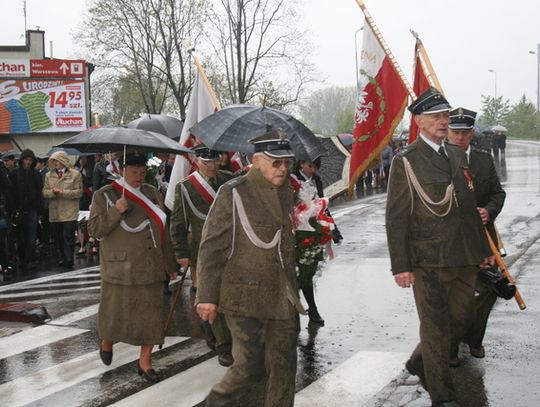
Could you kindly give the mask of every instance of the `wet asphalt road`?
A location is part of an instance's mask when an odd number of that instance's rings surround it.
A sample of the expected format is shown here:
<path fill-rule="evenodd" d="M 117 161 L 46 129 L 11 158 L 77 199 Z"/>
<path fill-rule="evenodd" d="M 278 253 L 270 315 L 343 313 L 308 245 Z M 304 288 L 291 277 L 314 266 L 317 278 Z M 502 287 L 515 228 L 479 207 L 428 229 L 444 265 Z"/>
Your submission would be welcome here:
<path fill-rule="evenodd" d="M 194 405 L 201 400 L 211 383 L 217 381 L 223 372 L 202 339 L 202 333 L 192 307 L 193 296 L 187 281 L 169 333 L 171 344 L 156 354 L 154 365 L 163 377 L 169 379 L 152 388 L 135 375 L 137 353 L 127 348 L 124 360 L 116 356 L 110 370 L 104 370 L 97 355 L 96 314 L 99 295 L 99 274 L 96 267 L 70 272 L 60 272 L 44 257 L 40 270 L 16 277 L 23 282 L 0 287 L 0 302 L 27 301 L 44 305 L 54 319 L 47 327 L 32 328 L 25 324 L 0 323 L 0 394 L 15 405 L 106 405 L 124 399 L 126 405 L 149 405 L 144 396 L 161 397 L 160 405 L 183 405 Z M 332 212 L 346 240 L 336 250 L 337 258 L 327 265 L 317 281 L 316 298 L 326 325 L 317 329 L 308 327 L 306 317 L 301 317 L 302 327 L 299 339 L 299 362 L 297 380 L 297 406 L 430 406 L 429 396 L 419 387 L 416 379 L 403 372 L 403 364 L 418 340 L 418 323 L 411 290 L 401 289 L 395 285 L 390 274 L 384 227 L 385 194 L 381 194 L 337 205 Z M 462 349 L 462 365 L 454 371 L 459 400 L 466 406 L 537 406 L 540 368 L 540 319 L 537 311 L 540 307 L 539 283 L 540 245 L 540 144 L 523 142 L 510 143 L 500 173 L 507 195 L 506 205 L 498 219 L 499 230 L 505 243 L 512 274 L 518 275 L 518 284 L 528 309 L 520 312 L 514 301 L 499 301 L 493 311 L 485 341 L 486 359 L 473 359 Z M 91 266 L 86 259 L 80 259 L 79 267 Z M 35 386 L 48 389 L 36 391 Z"/>

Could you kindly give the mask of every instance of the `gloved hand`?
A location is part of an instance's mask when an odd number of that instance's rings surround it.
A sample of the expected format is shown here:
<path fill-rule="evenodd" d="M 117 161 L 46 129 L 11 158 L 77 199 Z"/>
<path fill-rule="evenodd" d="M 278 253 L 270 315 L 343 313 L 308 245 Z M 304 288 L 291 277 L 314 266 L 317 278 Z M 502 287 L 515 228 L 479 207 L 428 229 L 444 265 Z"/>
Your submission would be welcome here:
<path fill-rule="evenodd" d="M 332 231 L 332 238 L 334 243 L 337 244 L 341 243 L 341 242 L 343 239 L 343 237 L 337 227 Z"/>

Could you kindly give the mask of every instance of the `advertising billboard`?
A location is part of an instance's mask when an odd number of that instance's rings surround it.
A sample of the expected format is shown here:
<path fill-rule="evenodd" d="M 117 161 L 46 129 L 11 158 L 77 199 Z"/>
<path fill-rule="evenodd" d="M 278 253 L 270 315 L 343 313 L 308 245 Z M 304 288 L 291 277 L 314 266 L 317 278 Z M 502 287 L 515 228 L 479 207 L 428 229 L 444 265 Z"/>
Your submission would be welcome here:
<path fill-rule="evenodd" d="M 85 86 L 83 79 L 67 79 L 49 80 L 35 79 L 9 79 L 0 81 L 0 134 L 10 134 L 52 132 L 82 131 L 87 128 L 86 119 Z"/>

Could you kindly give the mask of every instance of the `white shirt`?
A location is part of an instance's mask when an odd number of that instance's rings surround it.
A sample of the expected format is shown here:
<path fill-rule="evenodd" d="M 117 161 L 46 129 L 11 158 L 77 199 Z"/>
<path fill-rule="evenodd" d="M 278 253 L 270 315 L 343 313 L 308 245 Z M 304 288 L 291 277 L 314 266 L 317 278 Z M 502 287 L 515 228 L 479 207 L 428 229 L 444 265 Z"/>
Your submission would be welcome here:
<path fill-rule="evenodd" d="M 471 147 L 470 144 L 465 152 L 467 157 L 467 162 L 470 163 L 470 157 Z"/>
<path fill-rule="evenodd" d="M 441 146 L 444 150 L 446 155 L 448 156 L 444 143 L 438 144 L 428 139 L 421 133 L 420 132 L 420 137 L 432 148 L 438 153 Z"/>

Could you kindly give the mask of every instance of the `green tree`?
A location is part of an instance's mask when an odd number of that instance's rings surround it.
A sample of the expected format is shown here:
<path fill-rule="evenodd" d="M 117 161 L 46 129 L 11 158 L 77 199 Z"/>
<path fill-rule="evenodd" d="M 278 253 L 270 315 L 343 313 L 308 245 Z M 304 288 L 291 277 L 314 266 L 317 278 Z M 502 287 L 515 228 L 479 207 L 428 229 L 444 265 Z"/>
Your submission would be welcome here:
<path fill-rule="evenodd" d="M 503 100 L 503 96 L 495 97 L 483 95 L 481 96 L 482 106 L 482 114 L 478 120 L 478 124 L 482 127 L 490 127 L 498 124 L 505 125 L 507 116 L 509 114 L 511 107 L 510 100 Z"/>
<path fill-rule="evenodd" d="M 530 138 L 538 139 L 540 135 L 540 113 L 537 113 L 536 106 L 523 95 L 519 102 L 513 106 L 506 118 L 506 126 L 508 129 L 508 136 L 512 138 L 523 138 L 532 139 Z"/>
<path fill-rule="evenodd" d="M 354 111 L 356 99 L 356 89 L 353 87 L 328 87 L 313 92 L 304 104 L 300 106 L 300 113 L 306 125 L 311 129 L 316 132 L 327 136 L 339 133 L 350 133 L 354 125 Z"/>

